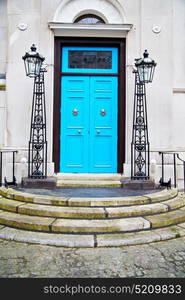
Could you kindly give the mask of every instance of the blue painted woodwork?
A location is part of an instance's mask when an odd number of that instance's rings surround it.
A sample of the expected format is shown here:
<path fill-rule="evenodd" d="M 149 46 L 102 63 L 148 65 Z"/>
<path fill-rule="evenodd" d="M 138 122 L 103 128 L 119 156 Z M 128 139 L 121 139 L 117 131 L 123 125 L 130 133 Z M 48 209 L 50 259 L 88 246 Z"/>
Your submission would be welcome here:
<path fill-rule="evenodd" d="M 73 173 L 117 173 L 117 132 L 118 98 L 118 78 L 114 76 L 81 76 L 77 74 L 73 76 L 69 76 L 66 74 L 61 77 L 61 122 L 60 153 L 60 172 Z M 70 49 L 79 47 L 68 47 Z M 113 63 L 117 65 L 117 60 Z M 83 49 L 87 49 L 87 47 L 83 47 Z M 66 46 L 64 50 L 66 51 Z"/>
<path fill-rule="evenodd" d="M 102 48 L 96 47 L 63 47 L 62 50 L 62 64 L 61 68 L 62 72 L 85 73 L 106 73 L 113 74 L 113 73 L 117 74 L 118 72 L 118 62 L 117 64 L 118 58 L 118 50 L 117 48 L 107 47 L 100 47 Z M 112 53 L 112 65 L 110 69 L 94 69 L 88 68 L 90 69 L 76 68 L 70 68 L 69 65 L 69 59 L 68 61 L 69 51 L 71 50 L 76 50 L 99 51 L 111 51 Z"/>

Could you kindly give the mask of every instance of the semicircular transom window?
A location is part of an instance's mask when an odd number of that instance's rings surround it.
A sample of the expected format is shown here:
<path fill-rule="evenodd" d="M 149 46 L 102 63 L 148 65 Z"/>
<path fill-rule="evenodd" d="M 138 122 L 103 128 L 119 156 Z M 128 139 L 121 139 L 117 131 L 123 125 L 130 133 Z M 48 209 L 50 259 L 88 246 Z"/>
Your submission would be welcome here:
<path fill-rule="evenodd" d="M 105 23 L 103 19 L 101 17 L 91 14 L 85 14 L 87 15 L 83 15 L 77 18 L 74 22 L 74 23 L 85 24 L 101 24 Z"/>

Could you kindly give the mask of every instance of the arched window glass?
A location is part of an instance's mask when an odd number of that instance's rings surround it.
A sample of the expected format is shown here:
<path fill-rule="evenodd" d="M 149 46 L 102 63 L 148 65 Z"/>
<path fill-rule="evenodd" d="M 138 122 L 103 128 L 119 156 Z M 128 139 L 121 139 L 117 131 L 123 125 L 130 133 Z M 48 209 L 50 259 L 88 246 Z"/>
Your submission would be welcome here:
<path fill-rule="evenodd" d="M 103 19 L 101 17 L 91 14 L 85 14 L 87 15 L 83 15 L 77 18 L 74 22 L 74 23 L 85 24 L 100 24 L 105 23 Z"/>

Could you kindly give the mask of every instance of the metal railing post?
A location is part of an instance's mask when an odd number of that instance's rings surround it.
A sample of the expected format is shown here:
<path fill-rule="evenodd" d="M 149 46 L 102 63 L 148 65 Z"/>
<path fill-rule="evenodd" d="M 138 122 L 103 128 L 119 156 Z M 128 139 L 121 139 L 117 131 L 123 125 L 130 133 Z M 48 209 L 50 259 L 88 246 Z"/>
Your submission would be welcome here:
<path fill-rule="evenodd" d="M 174 186 L 176 189 L 177 185 L 176 174 L 176 153 L 173 154 L 174 158 Z"/>

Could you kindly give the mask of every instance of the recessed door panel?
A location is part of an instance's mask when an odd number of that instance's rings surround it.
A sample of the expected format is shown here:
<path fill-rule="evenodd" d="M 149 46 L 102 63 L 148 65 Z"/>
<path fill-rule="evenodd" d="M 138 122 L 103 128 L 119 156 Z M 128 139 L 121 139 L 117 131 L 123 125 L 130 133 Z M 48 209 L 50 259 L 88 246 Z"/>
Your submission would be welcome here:
<path fill-rule="evenodd" d="M 89 78 L 80 76 L 63 76 L 61 82 L 62 92 L 61 94 L 62 98 L 61 107 L 61 127 L 60 150 L 60 172 L 88 172 L 88 136 L 87 132 L 89 124 Z"/>
<path fill-rule="evenodd" d="M 90 121 L 91 125 L 90 136 L 90 141 L 89 146 L 91 150 L 90 153 L 90 168 L 91 172 L 95 172 L 112 173 L 117 172 L 117 77 L 109 77 L 105 76 L 103 77 L 95 76 L 90 78 L 90 82 L 91 98 L 90 97 L 91 108 Z"/>

